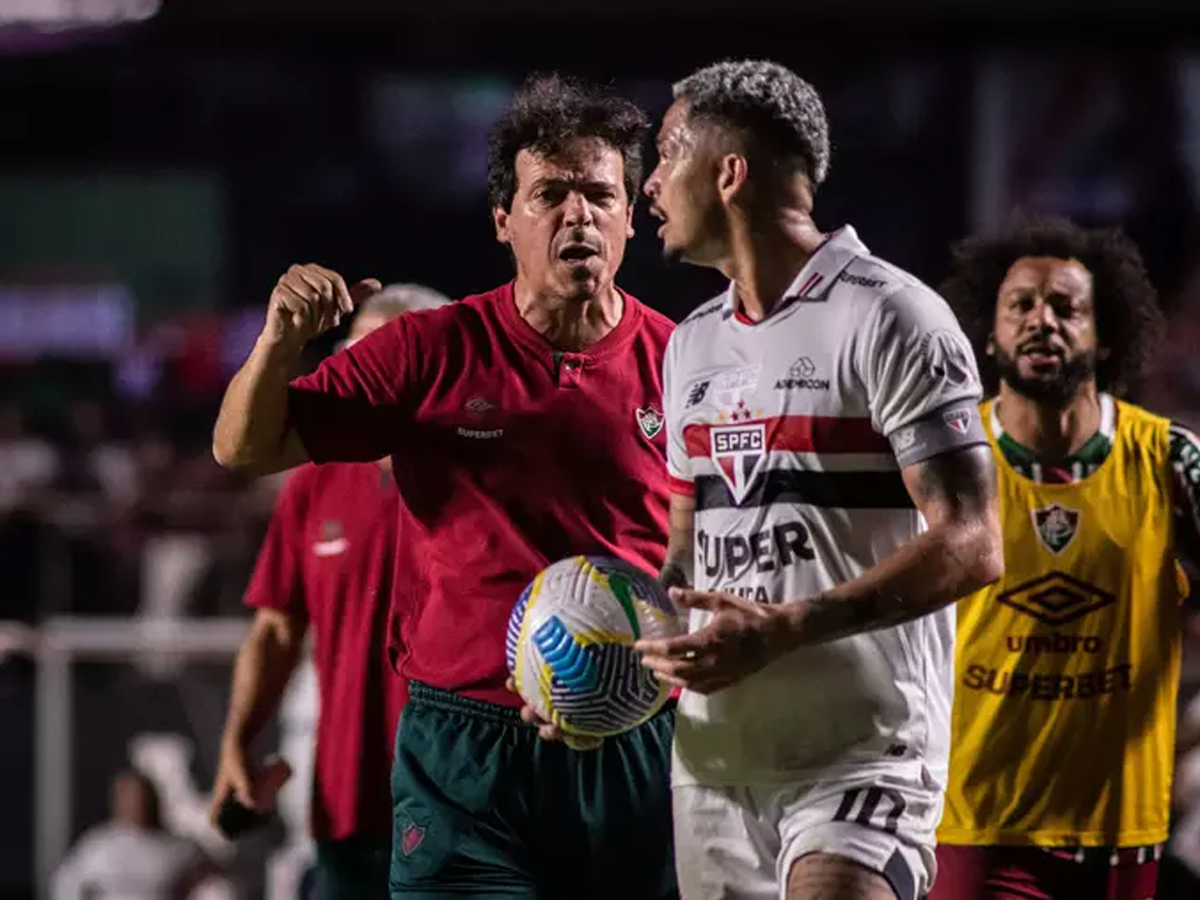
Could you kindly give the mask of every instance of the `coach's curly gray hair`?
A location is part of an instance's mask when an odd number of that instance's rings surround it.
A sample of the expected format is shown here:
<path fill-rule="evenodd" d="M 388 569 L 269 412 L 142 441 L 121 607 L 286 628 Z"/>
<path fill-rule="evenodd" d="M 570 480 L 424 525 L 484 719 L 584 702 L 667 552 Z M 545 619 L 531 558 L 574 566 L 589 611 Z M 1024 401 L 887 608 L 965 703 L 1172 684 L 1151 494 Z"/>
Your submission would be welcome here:
<path fill-rule="evenodd" d="M 806 172 L 814 187 L 825 181 L 830 163 L 831 149 L 827 119 L 822 101 L 814 88 L 789 69 L 770 60 L 720 61 L 697 71 L 673 85 L 674 98 L 687 101 L 689 117 L 733 128 L 751 141 L 765 143 L 773 152 L 803 159 Z"/>
<path fill-rule="evenodd" d="M 408 312 L 438 308 L 452 302 L 449 298 L 434 289 L 416 283 L 403 283 L 388 285 L 362 303 L 358 309 L 359 313 L 373 313 L 393 316 Z"/>

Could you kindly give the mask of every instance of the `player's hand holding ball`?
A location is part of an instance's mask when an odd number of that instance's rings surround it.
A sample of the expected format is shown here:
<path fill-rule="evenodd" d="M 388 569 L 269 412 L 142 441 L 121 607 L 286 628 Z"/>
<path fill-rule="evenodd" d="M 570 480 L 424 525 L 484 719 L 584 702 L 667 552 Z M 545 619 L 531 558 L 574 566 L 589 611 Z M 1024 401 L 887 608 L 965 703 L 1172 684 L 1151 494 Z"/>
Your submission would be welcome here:
<path fill-rule="evenodd" d="M 675 587 L 670 589 L 670 597 L 680 608 L 707 610 L 713 614 L 708 623 L 696 632 L 672 638 L 641 640 L 634 647 L 642 653 L 643 664 L 668 684 L 706 694 L 728 687 L 762 668 L 794 647 L 780 605 L 770 605 L 747 600 L 727 592 L 702 592 Z"/>
<path fill-rule="evenodd" d="M 598 749 L 603 743 L 603 737 L 572 735 L 566 734 L 556 725 L 542 718 L 534 708 L 527 703 L 523 703 L 520 712 L 521 719 L 528 724 L 536 725 L 540 739 L 551 741 L 561 741 L 569 747 L 576 750 L 591 750 Z M 519 694 L 514 679 L 510 676 L 505 684 L 509 691 Z"/>
<path fill-rule="evenodd" d="M 292 265 L 279 280 L 271 295 L 265 324 L 259 340 L 272 349 L 298 355 L 308 341 L 338 326 L 343 316 L 351 314 L 357 305 L 383 288 L 376 279 L 364 279 L 350 288 L 339 273 L 316 264 Z"/>

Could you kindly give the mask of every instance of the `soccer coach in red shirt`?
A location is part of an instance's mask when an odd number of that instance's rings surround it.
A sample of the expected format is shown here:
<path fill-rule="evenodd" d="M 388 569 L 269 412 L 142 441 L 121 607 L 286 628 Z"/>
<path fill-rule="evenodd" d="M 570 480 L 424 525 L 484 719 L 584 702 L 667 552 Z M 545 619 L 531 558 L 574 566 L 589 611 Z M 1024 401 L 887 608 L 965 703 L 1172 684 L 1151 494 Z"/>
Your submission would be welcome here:
<path fill-rule="evenodd" d="M 635 105 L 587 86 L 552 77 L 529 82 L 493 129 L 489 146 L 489 192 L 497 238 L 512 250 L 517 278 L 504 286 L 437 310 L 402 316 L 295 382 L 288 377 L 305 341 L 336 325 L 377 282 L 347 286 L 339 274 L 315 265 L 293 266 L 273 291 L 264 332 L 224 397 L 214 436 L 214 455 L 223 466 L 264 474 L 311 461 L 367 461 L 390 455 L 401 499 L 400 550 L 393 600 L 393 649 L 411 692 L 397 735 L 393 783 L 392 897 L 492 896 L 513 898 L 658 900 L 675 896 L 670 827 L 669 766 L 672 714 L 668 711 L 589 753 L 538 738 L 536 728 L 520 721 L 519 699 L 505 689 L 504 634 L 508 616 L 523 587 L 548 563 L 578 553 L 612 554 L 652 572 L 663 563 L 668 499 L 661 400 L 661 367 L 671 323 L 613 284 L 631 229 L 648 121 Z"/>
<path fill-rule="evenodd" d="M 311 830 L 317 845 L 316 900 L 354 900 L 359 897 L 387 895 L 392 812 L 388 794 L 391 739 L 407 694 L 404 683 L 390 668 L 384 646 L 397 542 L 399 499 L 388 460 L 301 467 L 292 474 L 281 492 L 245 596 L 246 603 L 258 612 L 239 653 L 212 802 L 213 821 L 230 794 L 247 806 L 254 807 L 254 776 L 248 759 L 251 742 L 277 711 L 285 686 L 299 661 L 305 633 L 311 628 L 320 706 L 315 750 Z M 449 299 L 419 285 L 394 285 L 369 298 L 355 314 L 348 338 L 350 346 L 400 314 L 445 306 Z"/>

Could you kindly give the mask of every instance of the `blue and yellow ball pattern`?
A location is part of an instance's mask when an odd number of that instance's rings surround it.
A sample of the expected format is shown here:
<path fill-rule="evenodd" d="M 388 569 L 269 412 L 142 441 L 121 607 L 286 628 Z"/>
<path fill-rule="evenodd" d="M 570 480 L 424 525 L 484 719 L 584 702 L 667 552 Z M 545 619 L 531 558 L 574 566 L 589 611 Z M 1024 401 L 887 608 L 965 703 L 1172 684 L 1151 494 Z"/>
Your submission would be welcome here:
<path fill-rule="evenodd" d="M 556 724 L 568 735 L 603 737 L 622 733 L 644 722 L 658 711 L 668 698 L 671 690 L 642 665 L 633 645 L 638 639 L 671 637 L 681 633 L 681 622 L 666 592 L 652 576 L 623 561 L 607 557 L 579 556 L 560 561 L 543 570 L 523 592 L 511 615 L 506 636 L 506 662 L 522 698 L 545 719 Z"/>

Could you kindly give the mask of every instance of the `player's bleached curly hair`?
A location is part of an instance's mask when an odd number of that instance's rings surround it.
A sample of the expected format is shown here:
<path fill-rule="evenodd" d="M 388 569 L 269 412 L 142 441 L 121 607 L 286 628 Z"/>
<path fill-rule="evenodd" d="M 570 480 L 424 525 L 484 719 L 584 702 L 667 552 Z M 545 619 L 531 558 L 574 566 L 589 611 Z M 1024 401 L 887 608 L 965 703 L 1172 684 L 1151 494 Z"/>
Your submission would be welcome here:
<path fill-rule="evenodd" d="M 643 173 L 643 144 L 649 131 L 649 119 L 636 104 L 605 89 L 581 80 L 551 74 L 530 76 L 509 107 L 491 128 L 488 144 L 488 191 L 491 207 L 509 210 L 517 189 L 516 158 L 522 148 L 548 157 L 561 152 L 570 141 L 579 138 L 598 138 L 620 152 L 623 158 L 625 187 L 631 206 L 638 195 Z"/>
<path fill-rule="evenodd" d="M 823 103 L 814 87 L 786 67 L 774 62 L 761 60 L 720 61 L 697 71 L 673 85 L 674 98 L 686 101 L 690 119 L 712 122 L 733 129 L 752 142 L 763 143 L 772 153 L 801 158 L 814 188 L 824 182 L 830 165 L 831 150 L 828 123 Z"/>
<path fill-rule="evenodd" d="M 1149 278 L 1139 248 L 1120 228 L 1086 229 L 1065 218 L 1019 212 L 1014 214 L 1000 235 L 968 237 L 953 246 L 951 269 L 940 289 L 975 348 L 987 390 L 994 390 L 998 379 L 994 364 L 984 351 L 994 328 L 998 292 L 1012 264 L 1023 257 L 1046 257 L 1077 260 L 1092 274 L 1097 339 L 1109 354 L 1097 362 L 1096 379 L 1099 389 L 1121 396 L 1144 374 L 1163 332 L 1164 322 L 1156 291 Z"/>

